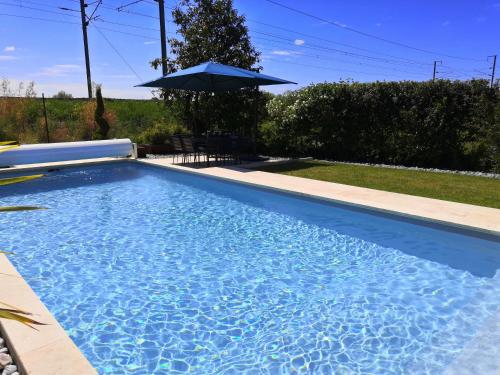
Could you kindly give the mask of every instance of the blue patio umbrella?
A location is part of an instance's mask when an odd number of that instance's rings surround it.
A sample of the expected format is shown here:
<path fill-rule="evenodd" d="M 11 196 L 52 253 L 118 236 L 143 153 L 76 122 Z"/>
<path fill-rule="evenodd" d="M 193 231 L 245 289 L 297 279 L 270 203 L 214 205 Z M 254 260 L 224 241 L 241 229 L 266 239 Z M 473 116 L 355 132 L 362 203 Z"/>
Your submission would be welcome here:
<path fill-rule="evenodd" d="M 289 84 L 295 84 L 297 83 L 282 79 L 247 70 L 232 66 L 211 62 L 206 62 L 199 65 L 184 69 L 164 76 L 158 79 L 137 85 L 140 87 L 149 87 L 173 89 L 202 92 L 219 92 L 232 91 L 248 87 L 256 89 L 256 95 L 259 86 L 266 85 Z M 254 155 L 256 152 L 256 140 L 258 116 L 257 94 L 255 104 L 255 117 L 252 132 Z"/>
<path fill-rule="evenodd" d="M 207 62 L 202 64 L 178 71 L 174 73 L 166 75 L 158 79 L 137 85 L 140 87 L 149 87 L 175 89 L 192 91 L 219 92 L 236 90 L 247 87 L 256 87 L 264 85 L 289 84 L 296 84 L 293 82 L 255 72 L 232 66 L 225 65 L 212 62 Z"/>

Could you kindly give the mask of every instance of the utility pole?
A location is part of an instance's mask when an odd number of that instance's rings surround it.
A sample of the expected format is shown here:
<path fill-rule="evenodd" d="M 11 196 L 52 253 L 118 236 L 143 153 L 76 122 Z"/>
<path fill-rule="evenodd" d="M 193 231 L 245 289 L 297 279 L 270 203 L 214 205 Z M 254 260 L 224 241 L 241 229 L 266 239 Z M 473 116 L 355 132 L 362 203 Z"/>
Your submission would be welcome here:
<path fill-rule="evenodd" d="M 91 75 L 90 68 L 89 53 L 88 46 L 87 27 L 89 23 L 87 20 L 85 9 L 88 6 L 85 4 L 85 0 L 80 0 L 80 9 L 82 26 L 85 55 L 86 71 L 87 80 L 88 96 L 90 100 L 92 97 L 92 90 Z"/>
<path fill-rule="evenodd" d="M 431 80 L 435 81 L 436 75 L 436 71 L 437 63 L 442 64 L 442 61 L 434 61 L 433 75 L 433 79 Z"/>
<path fill-rule="evenodd" d="M 167 73 L 167 57 L 166 34 L 165 21 L 164 4 L 164 0 L 155 0 L 158 2 L 159 8 L 160 29 L 161 37 L 161 47 L 162 69 L 162 73 L 164 77 Z"/>
<path fill-rule="evenodd" d="M 492 71 L 491 76 L 490 87 L 493 88 L 494 84 L 495 75 L 496 65 L 497 55 L 489 56 L 489 57 L 493 57 Z"/>

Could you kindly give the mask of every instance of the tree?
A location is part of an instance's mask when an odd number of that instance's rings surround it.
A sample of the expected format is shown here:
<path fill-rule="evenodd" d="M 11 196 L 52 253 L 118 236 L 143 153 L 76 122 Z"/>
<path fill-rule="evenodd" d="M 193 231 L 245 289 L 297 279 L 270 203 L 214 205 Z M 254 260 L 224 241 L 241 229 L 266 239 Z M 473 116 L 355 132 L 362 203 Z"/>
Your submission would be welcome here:
<path fill-rule="evenodd" d="M 257 71 L 261 68 L 255 65 L 259 62 L 259 53 L 251 43 L 244 17 L 234 9 L 232 0 L 181 0 L 172 12 L 174 22 L 177 24 L 177 33 L 180 37 L 169 40 L 172 56 L 167 62 L 167 69 L 169 73 L 205 62 L 211 61 Z M 175 105 L 184 121 L 196 134 L 210 126 L 231 130 L 239 130 L 244 132 L 250 128 L 253 114 L 252 107 L 254 95 L 250 89 L 227 93 L 192 93 L 175 90 L 163 90 L 161 95 L 166 102 Z M 151 63 L 154 68 L 161 66 L 161 59 L 156 59 Z"/>
<path fill-rule="evenodd" d="M 60 90 L 57 94 L 53 95 L 53 98 L 58 99 L 71 99 L 73 98 L 72 94 L 68 93 L 63 90 Z"/>
<path fill-rule="evenodd" d="M 97 124 L 99 128 L 100 139 L 107 139 L 108 134 L 110 127 L 108 122 L 104 116 L 105 111 L 103 99 L 101 89 L 101 85 L 96 85 L 96 106 L 94 119 Z"/>

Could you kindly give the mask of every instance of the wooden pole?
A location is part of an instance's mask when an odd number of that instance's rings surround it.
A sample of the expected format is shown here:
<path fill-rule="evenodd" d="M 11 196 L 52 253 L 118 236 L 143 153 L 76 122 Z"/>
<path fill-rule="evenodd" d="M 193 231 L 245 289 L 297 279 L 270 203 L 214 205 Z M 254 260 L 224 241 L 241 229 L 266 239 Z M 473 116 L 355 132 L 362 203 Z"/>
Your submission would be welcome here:
<path fill-rule="evenodd" d="M 490 87 L 493 88 L 494 84 L 495 75 L 496 65 L 497 55 L 494 55 L 490 57 L 493 57 L 493 64 L 491 69 L 492 69 L 491 79 L 490 83 Z"/>
<path fill-rule="evenodd" d="M 86 18 L 85 8 L 88 7 L 84 0 L 80 0 L 80 4 L 81 18 L 83 37 L 84 47 L 85 58 L 86 70 L 87 82 L 88 96 L 90 100 L 92 97 L 92 88 L 91 77 L 90 64 L 88 44 L 87 30 L 88 22 Z"/>
<path fill-rule="evenodd" d="M 165 20 L 164 5 L 164 0 L 158 0 L 159 10 L 160 30 L 161 44 L 162 66 L 162 72 L 163 76 L 167 75 L 167 57 L 166 34 Z"/>

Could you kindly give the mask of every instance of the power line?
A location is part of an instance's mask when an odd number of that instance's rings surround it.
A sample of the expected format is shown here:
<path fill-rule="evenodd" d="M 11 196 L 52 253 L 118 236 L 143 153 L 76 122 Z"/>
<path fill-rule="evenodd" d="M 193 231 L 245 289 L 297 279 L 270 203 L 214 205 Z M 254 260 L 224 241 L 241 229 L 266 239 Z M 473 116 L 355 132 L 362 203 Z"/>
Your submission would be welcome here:
<path fill-rule="evenodd" d="M 49 19 L 45 18 L 35 17 L 21 15 L 6 13 L 0 13 L 0 16 L 14 17 L 17 18 L 33 20 L 48 22 L 64 24 L 78 25 L 80 26 L 81 24 L 76 22 L 72 22 L 61 20 Z M 125 35 L 137 37 L 146 39 L 159 40 L 159 38 L 127 32 L 119 30 L 103 27 L 101 27 L 101 30 L 104 30 Z"/>
<path fill-rule="evenodd" d="M 68 14 L 63 12 L 53 11 L 27 6 L 22 5 L 18 4 L 14 4 L 2 2 L 0 2 L 0 5 L 2 5 L 20 8 L 32 10 L 40 12 L 55 14 L 60 15 L 75 17 L 79 17 L 79 16 L 71 14 Z"/>
<path fill-rule="evenodd" d="M 333 21 L 328 20 L 323 18 L 304 11 L 281 3 L 274 0 L 263 0 L 296 13 L 306 16 L 348 31 L 356 33 L 360 35 L 402 47 L 429 54 L 436 55 L 444 56 L 450 58 L 471 61 L 483 61 L 483 60 L 472 58 L 457 56 L 450 55 L 416 47 L 403 43 L 396 41 L 391 40 L 372 34 L 353 28 L 339 22 Z"/>
<path fill-rule="evenodd" d="M 298 48 L 302 49 L 307 48 L 313 50 L 319 50 L 325 53 L 341 54 L 349 58 L 380 62 L 384 64 L 409 65 L 417 67 L 429 64 L 394 56 L 394 59 L 389 59 L 361 54 L 334 48 L 329 48 L 322 45 L 307 43 L 307 45 L 300 45 Z M 335 59 L 335 62 L 349 64 L 353 64 L 380 69 L 389 69 L 407 74 L 420 75 L 424 73 L 421 73 L 369 64 L 358 61 L 350 61 Z M 251 32 L 268 36 L 275 39 L 255 37 L 256 38 L 274 43 L 279 43 L 283 41 L 294 43 L 294 39 L 270 33 L 266 33 L 255 30 Z M 65 24 L 70 24 L 79 25 L 78 23 L 59 20 L 26 16 L 4 13 L 0 13 L 0 15 L 11 17 L 44 21 Z M 93 18 L 97 21 L 114 25 L 154 31 L 159 29 L 105 20 L 100 18 Z M 159 40 L 159 38 L 103 27 L 99 29 L 126 35 L 153 40 Z M 300 56 L 307 58 L 313 58 L 319 60 L 332 61 L 325 56 L 317 55 L 308 55 L 300 51 Z M 289 32 L 294 33 L 292 30 L 275 26 L 254 20 L 254 22 L 279 29 Z M 298 65 L 301 64 L 288 61 L 274 60 L 273 61 Z M 101 8 L 109 9 L 115 11 L 117 9 L 103 5 L 101 0 Z M 337 42 L 322 38 L 314 37 L 319 40 L 323 40 L 333 44 Z M 67 15 L 69 14 L 58 12 L 52 12 L 45 10 L 41 11 L 57 14 Z M 488 74 L 477 70 L 467 70 L 469 71 L 486 75 Z M 297 34 L 301 34 L 311 38 L 315 36 L 307 34 L 295 32 Z M 346 47 L 364 50 L 351 45 L 346 44 Z M 0 4 L 4 4 L 19 7 L 19 5 L 9 4 L 0 1 Z M 460 69 L 449 67 L 448 68 L 460 71 Z M 445 74 L 453 74 L 453 72 L 443 72 Z M 46 7 L 51 7 L 47 5 L 37 4 Z M 365 72 L 358 72 L 362 74 L 369 74 Z M 78 0 L 68 0 L 70 1 L 79 2 Z M 283 48 L 290 49 L 288 45 Z M 374 51 L 366 50 L 375 53 L 379 53 Z M 35 4 L 32 0 L 28 2 Z M 41 9 L 34 8 L 36 11 Z M 335 70 L 333 67 L 328 69 Z M 174 35 L 176 33 L 168 33 Z M 278 46 L 283 46 L 283 43 Z"/>
<path fill-rule="evenodd" d="M 99 7 L 101 6 L 102 2 L 102 0 L 98 0 L 97 3 L 97 4 L 94 8 L 94 9 L 91 14 L 88 18 L 89 22 L 90 21 L 93 19 L 94 15 Z"/>
<path fill-rule="evenodd" d="M 326 70 L 340 72 L 344 71 L 345 72 L 360 74 L 367 75 L 374 75 L 374 73 L 372 72 L 365 72 L 346 69 L 340 69 L 322 66 L 307 64 L 295 62 L 286 61 L 282 61 L 270 58 L 266 58 L 269 60 L 281 63 L 289 64 L 308 67 L 308 68 L 312 68 Z M 398 76 L 398 75 L 396 74 L 391 75 L 385 74 L 379 74 L 379 75 L 387 77 Z M 407 76 L 401 75 L 399 75 L 400 77 L 405 77 Z"/>
<path fill-rule="evenodd" d="M 99 28 L 93 24 L 92 26 L 96 29 L 103 38 L 108 44 L 115 52 L 127 66 L 139 80 L 140 81 L 142 82 L 143 80 L 140 76 L 132 67 L 125 58 L 111 42 Z"/>
<path fill-rule="evenodd" d="M 366 55 L 351 52 L 329 47 L 312 44 L 308 43 L 307 45 L 302 45 L 301 48 L 312 49 L 316 50 L 327 51 L 348 56 L 355 58 L 381 62 L 389 64 L 401 65 L 408 64 L 397 60 L 395 60 Z M 293 41 L 287 38 L 266 33 L 259 32 L 253 31 L 255 33 L 271 36 L 271 37 L 293 43 Z M 277 41 L 275 40 L 259 37 L 253 37 L 256 39 L 260 39 L 275 42 Z"/>
<path fill-rule="evenodd" d="M 128 32 L 114 29 L 104 27 L 100 27 L 102 31 L 103 30 L 118 33 L 125 35 L 137 37 L 146 39 L 155 40 L 160 40 L 160 38 L 154 37 L 133 33 Z"/>
<path fill-rule="evenodd" d="M 291 56 L 309 58 L 318 60 L 327 61 L 331 63 L 333 62 L 337 63 L 352 64 L 369 67 L 378 69 L 395 71 L 418 76 L 422 76 L 426 73 L 423 72 L 419 72 L 403 70 L 391 67 L 369 64 L 362 62 L 355 62 L 336 59 L 328 58 L 326 56 L 316 55 L 310 55 L 302 53 L 298 53 Z M 276 49 L 265 47 L 259 47 L 260 50 L 265 50 L 275 52 Z"/>
<path fill-rule="evenodd" d="M 20 0 L 19 3 L 20 6 L 24 7 L 24 4 L 31 4 L 44 7 L 50 8 L 54 8 L 54 6 L 43 3 L 38 2 L 29 0 Z"/>
<path fill-rule="evenodd" d="M 145 30 L 160 31 L 159 29 L 148 27 L 140 26 L 136 25 L 128 24 L 105 20 L 100 17 L 95 20 L 97 21 L 110 24 L 127 27 Z"/>
<path fill-rule="evenodd" d="M 291 49 L 288 44 L 284 44 L 279 41 L 271 39 L 259 37 L 252 37 L 255 39 L 266 41 L 267 46 L 281 48 L 287 51 L 292 51 L 297 56 L 312 56 L 304 53 L 303 49 L 319 50 L 328 54 L 339 54 L 339 51 L 332 51 L 327 48 L 314 45 L 311 49 L 311 45 L 307 45 L 293 46 L 301 49 Z M 380 60 L 376 58 L 363 58 L 359 56 L 352 56 L 343 54 L 345 57 L 370 61 L 374 61 L 386 64 L 401 66 L 406 66 L 404 62 L 400 62 L 395 60 L 390 60 L 384 59 Z M 357 61 L 344 61 L 342 62 L 375 67 L 382 69 L 390 69 L 407 73 L 420 75 L 428 73 L 412 71 L 393 68 L 394 67 L 386 67 L 368 64 Z M 475 74 L 490 75 L 487 73 L 481 72 L 476 69 L 462 70 L 447 65 L 446 67 L 455 71 L 461 71 L 466 73 L 470 72 Z M 413 64 L 406 64 L 409 66 L 420 69 L 428 69 L 428 66 L 434 66 L 431 62 L 425 66 L 426 67 Z M 327 60 L 329 59 L 325 56 L 314 55 L 313 57 L 319 57 L 319 59 Z M 336 62 L 343 61 L 336 58 Z"/>
<path fill-rule="evenodd" d="M 149 15 L 147 14 L 134 11 L 126 10 L 128 9 L 119 10 L 115 7 L 114 7 L 107 5 L 103 4 L 102 3 L 101 8 L 114 11 L 120 13 L 125 13 L 143 17 L 153 19 L 158 19 L 158 17 L 156 16 Z M 78 0 L 66 0 L 69 1 L 74 2 L 78 2 Z"/>
<path fill-rule="evenodd" d="M 120 11 L 126 7 L 139 3 L 145 1 L 143 0 L 136 0 L 127 4 L 122 5 L 116 8 L 116 9 Z"/>
<path fill-rule="evenodd" d="M 48 13 L 61 15 L 75 17 L 79 18 L 81 16 L 63 12 L 51 11 L 44 9 L 36 8 L 22 5 L 18 4 L 13 4 L 2 2 L 0 2 L 1 5 L 5 5 L 33 10 Z M 107 23 L 122 26 L 129 27 L 146 30 L 159 31 L 159 29 L 141 26 L 122 23 L 109 21 L 99 18 L 95 20 Z M 56 7 L 49 5 L 37 3 L 36 2 L 23 0 L 23 3 L 26 2 L 49 8 L 56 9 L 60 9 L 68 11 L 73 11 L 79 13 L 81 12 L 75 9 L 71 9 L 62 7 Z M 91 18 L 95 12 L 97 8 L 97 6 L 93 12 L 89 18 Z M 115 10 L 114 8 L 111 9 Z"/>
<path fill-rule="evenodd" d="M 0 16 L 5 16 L 19 18 L 26 19 L 43 21 L 56 23 L 65 24 L 80 25 L 79 23 L 66 21 L 60 20 L 49 19 L 36 17 L 26 16 L 22 15 L 18 15 L 6 13 L 0 13 Z"/>
<path fill-rule="evenodd" d="M 358 47 L 351 44 L 338 42 L 333 40 L 320 37 L 310 34 L 299 32 L 295 30 L 290 29 L 251 19 L 247 19 L 248 21 L 265 26 L 288 32 L 293 34 L 315 39 L 321 41 L 339 45 L 350 48 L 366 52 L 373 53 L 394 58 L 418 64 L 427 65 L 432 65 L 431 63 L 427 63 L 418 61 L 389 54 L 382 52 L 372 50 Z"/>

